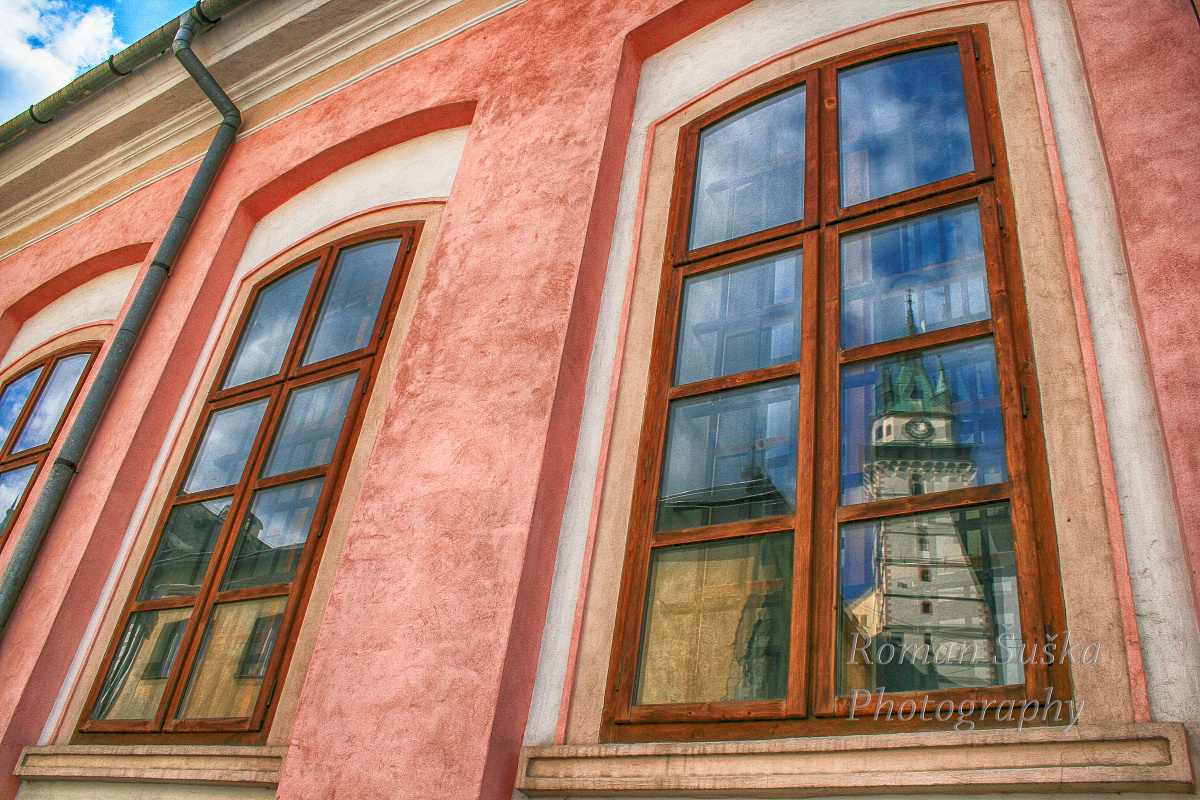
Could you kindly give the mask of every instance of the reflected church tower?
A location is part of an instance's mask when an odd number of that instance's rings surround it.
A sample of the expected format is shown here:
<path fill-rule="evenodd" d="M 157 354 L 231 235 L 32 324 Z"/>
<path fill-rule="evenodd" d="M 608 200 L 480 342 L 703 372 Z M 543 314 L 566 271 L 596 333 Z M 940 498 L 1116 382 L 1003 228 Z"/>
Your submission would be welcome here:
<path fill-rule="evenodd" d="M 894 647 L 894 658 L 879 658 L 867 685 L 883 686 L 890 691 L 932 690 L 996 684 L 994 658 L 997 633 L 986 521 L 979 510 L 966 509 L 885 518 L 874 541 L 875 586 L 847 606 L 854 630 L 871 643 L 866 652 L 877 653 L 886 643 Z M 867 498 L 873 501 L 955 490 L 973 485 L 976 472 L 971 445 L 958 442 L 952 388 L 939 358 L 931 380 L 920 351 L 899 355 L 895 364 L 881 368 L 875 387 L 875 412 L 863 456 Z M 910 295 L 908 301 L 907 335 L 917 334 Z M 939 652 L 948 657 L 948 663 L 934 663 Z"/>

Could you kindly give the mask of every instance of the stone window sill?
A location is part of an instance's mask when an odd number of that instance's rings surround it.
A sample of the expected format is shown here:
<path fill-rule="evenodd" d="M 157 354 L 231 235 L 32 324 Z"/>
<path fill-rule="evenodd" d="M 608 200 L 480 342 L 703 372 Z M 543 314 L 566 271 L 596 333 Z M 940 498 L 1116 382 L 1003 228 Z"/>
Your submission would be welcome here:
<path fill-rule="evenodd" d="M 732 798 L 856 794 L 885 791 L 889 794 L 988 792 L 1191 792 L 1195 786 L 1185 730 L 1178 722 L 1075 727 L 895 734 L 729 742 L 574 745 L 523 748 L 516 787 L 529 796 L 614 796 Z"/>
<path fill-rule="evenodd" d="M 114 745 L 49 745 L 24 748 L 13 774 L 25 780 L 75 780 L 160 783 L 184 783 L 255 787 L 276 787 L 280 778 L 286 747 L 165 745 L 118 746 Z"/>

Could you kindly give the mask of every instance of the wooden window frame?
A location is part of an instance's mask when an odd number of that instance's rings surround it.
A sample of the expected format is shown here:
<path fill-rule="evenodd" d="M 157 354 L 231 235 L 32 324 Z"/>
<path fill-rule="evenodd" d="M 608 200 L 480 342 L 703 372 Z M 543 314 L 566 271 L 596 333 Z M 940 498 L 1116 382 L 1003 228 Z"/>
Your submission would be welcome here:
<path fill-rule="evenodd" d="M 278 685 L 287 672 L 350 459 L 412 265 L 424 222 L 414 221 L 379 227 L 347 236 L 303 254 L 258 280 L 248 295 L 187 444 L 155 527 L 89 694 L 73 739 L 76 743 L 132 743 L 166 741 L 177 743 L 262 744 L 273 718 Z M 215 604 L 274 597 L 287 598 L 251 717 L 176 719 L 198 650 Z M 219 583 L 232 559 L 242 519 L 258 490 L 278 485 L 299 483 L 317 477 L 325 478 L 293 579 L 286 583 L 220 591 Z M 95 720 L 90 717 L 132 612 L 190 607 L 191 611 L 182 643 L 153 719 L 147 720 Z M 368 342 L 363 348 L 308 365 L 301 363 L 340 252 L 354 246 L 386 238 L 402 239 Z M 358 372 L 335 448 L 327 464 L 261 478 L 260 474 L 281 421 L 287 398 L 294 390 Z M 232 498 L 197 594 L 137 601 L 171 511 L 183 505 L 225 497 Z M 221 387 L 261 292 L 288 274 L 313 262 L 318 263 L 278 373 L 226 389 Z M 241 475 L 235 484 L 184 494 L 182 488 L 213 412 L 264 398 L 269 400 Z"/>
<path fill-rule="evenodd" d="M 54 448 L 69 416 L 96 361 L 96 355 L 100 348 L 100 342 L 84 342 L 60 348 L 27 364 L 0 386 L 0 395 L 13 383 L 38 368 L 43 368 L 0 450 L 0 473 L 34 464 L 35 468 L 17 502 L 12 515 L 0 531 L 0 548 L 4 547 L 14 527 L 50 453 Z M 12 449 L 53 371 L 54 366 L 64 357 L 87 352 L 90 357 L 47 443 L 12 454 Z"/>
<path fill-rule="evenodd" d="M 1018 253 L 1013 202 L 986 26 L 979 25 L 904 37 L 825 60 L 770 81 L 699 116 L 680 130 L 642 433 L 601 730 L 602 741 L 711 740 L 941 729 L 933 720 L 862 720 L 874 712 L 874 700 L 851 721 L 849 697 L 836 695 L 837 526 L 848 521 L 1009 501 L 1016 549 L 1021 632 L 1027 646 L 1066 629 L 1038 391 Z M 651 550 L 655 547 L 730 539 L 774 532 L 793 532 L 793 580 L 788 692 L 783 700 L 637 705 L 633 702 L 646 609 Z M 1007 482 L 852 505 L 838 505 L 840 372 L 844 365 L 985 337 L 994 341 L 1009 475 Z M 656 533 L 654 527 L 670 400 L 794 375 L 800 379 L 796 511 L 791 515 Z M 840 204 L 838 156 L 837 71 L 892 55 L 956 44 L 962 66 L 974 168 L 971 172 L 843 208 Z M 844 233 L 973 202 L 979 204 L 991 309 L 990 319 L 845 350 L 841 349 L 839 238 Z M 805 219 L 692 250 L 687 248 L 700 130 L 712 123 L 800 84 L 806 84 Z M 671 385 L 685 277 L 780 252 L 803 244 L 802 347 L 800 361 L 680 386 Z M 1044 700 L 1047 689 L 1064 702 L 1072 695 L 1067 665 L 1025 664 L 1025 685 L 888 693 L 888 700 L 935 704 L 942 700 Z"/>

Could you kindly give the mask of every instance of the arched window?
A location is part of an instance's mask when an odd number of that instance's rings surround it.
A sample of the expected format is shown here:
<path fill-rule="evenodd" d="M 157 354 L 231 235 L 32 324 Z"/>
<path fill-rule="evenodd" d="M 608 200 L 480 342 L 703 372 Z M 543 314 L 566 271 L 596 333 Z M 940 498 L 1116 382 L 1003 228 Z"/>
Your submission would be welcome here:
<path fill-rule="evenodd" d="M 67 411 L 73 403 L 98 350 L 98 344 L 86 343 L 61 349 L 26 366 L 0 388 L 0 519 L 0 547 L 4 543 L 62 427 Z"/>
<path fill-rule="evenodd" d="M 273 699 L 275 684 L 290 655 L 290 645 L 336 499 L 393 312 L 401 294 L 418 225 L 354 236 L 306 256 L 254 289 L 216 376 L 126 608 L 89 701 L 82 731 L 160 731 L 183 732 L 254 731 L 261 729 Z"/>
<path fill-rule="evenodd" d="M 940 556 L 972 573 L 945 586 L 987 585 L 967 612 L 990 656 L 932 687 L 892 670 L 887 691 L 931 690 L 931 695 L 1010 697 L 1013 685 L 1045 686 L 1046 669 L 1009 662 L 992 665 L 1002 637 L 1038 636 L 1043 625 L 1036 537 L 1053 535 L 1050 508 L 1036 507 L 1026 464 L 1039 464 L 1040 431 L 1026 422 L 1018 399 L 1036 390 L 1021 383 L 1020 362 L 1031 346 L 1023 322 L 1020 270 L 1007 221 L 1012 219 L 1001 133 L 983 28 L 914 36 L 825 61 L 774 80 L 695 119 L 681 133 L 639 463 L 606 706 L 605 735 L 614 739 L 755 737 L 830 728 L 830 719 L 848 713 L 850 693 L 884 684 L 871 665 L 848 668 L 839 655 L 857 637 L 917 646 L 932 623 L 889 614 L 882 625 L 857 627 L 867 610 L 885 608 L 898 588 L 889 561 L 936 533 Z M 923 475 L 897 469 L 913 457 L 965 465 L 946 491 L 929 491 Z M 891 440 L 893 420 L 907 418 L 952 433 L 935 441 Z M 982 525 L 989 545 L 985 560 L 949 552 L 967 528 Z"/>

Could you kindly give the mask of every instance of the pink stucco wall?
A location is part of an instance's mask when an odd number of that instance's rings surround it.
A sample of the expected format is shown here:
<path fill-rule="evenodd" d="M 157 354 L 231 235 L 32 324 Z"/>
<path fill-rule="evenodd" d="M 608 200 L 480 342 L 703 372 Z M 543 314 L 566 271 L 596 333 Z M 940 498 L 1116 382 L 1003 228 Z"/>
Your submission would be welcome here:
<path fill-rule="evenodd" d="M 639 66 L 643 58 L 745 2 L 533 0 L 439 46 L 433 47 L 236 143 L 185 246 L 29 582 L 0 649 L 1 797 L 17 790 L 11 771 L 21 747 L 35 742 L 53 705 L 255 220 L 329 172 L 379 149 L 436 129 L 471 123 L 471 132 L 407 339 L 300 702 L 280 797 L 508 797 L 525 722 L 570 467 Z M 113 250 L 157 242 L 191 174 L 188 168 L 7 259 L 6 274 L 27 276 L 28 284 L 0 287 L 0 308 L 15 303 L 33 288 Z"/>
<path fill-rule="evenodd" d="M 1071 4 L 1118 211 L 1130 277 L 1164 436 L 1181 530 L 1189 560 L 1194 595 L 1200 608 L 1200 437 L 1196 432 L 1196 415 L 1200 393 L 1200 264 L 1196 246 L 1200 220 L 1200 24 L 1190 0 L 1164 0 L 1132 6 L 1121 0 L 1072 0 Z"/>
<path fill-rule="evenodd" d="M 557 538 L 573 455 L 588 359 L 640 63 L 649 55 L 736 7 L 746 0 L 532 0 L 482 25 L 388 68 L 236 143 L 127 370 L 0 647 L 0 798 L 16 793 L 12 769 L 21 747 L 35 742 L 62 684 L 255 220 L 342 165 L 425 132 L 469 123 L 472 128 L 401 360 L 302 694 L 279 797 L 508 798 L 529 703 Z M 1200 28 L 1186 0 L 1144 4 L 1131 16 L 1125 0 L 1072 0 L 1120 213 L 1194 577 L 1200 567 L 1200 440 L 1189 432 L 1200 381 L 1196 366 L 1195 232 L 1200 230 L 1200 170 L 1194 139 L 1162 132 L 1200 130 Z M 7 260 L 0 308 L 26 309 L 83 276 L 78 269 L 152 251 L 191 175 L 191 169 L 168 177 Z M 0 351 L 17 328 L 0 316 Z"/>

